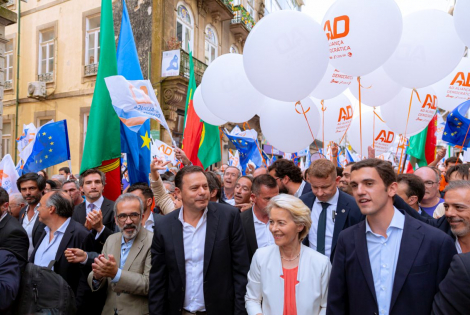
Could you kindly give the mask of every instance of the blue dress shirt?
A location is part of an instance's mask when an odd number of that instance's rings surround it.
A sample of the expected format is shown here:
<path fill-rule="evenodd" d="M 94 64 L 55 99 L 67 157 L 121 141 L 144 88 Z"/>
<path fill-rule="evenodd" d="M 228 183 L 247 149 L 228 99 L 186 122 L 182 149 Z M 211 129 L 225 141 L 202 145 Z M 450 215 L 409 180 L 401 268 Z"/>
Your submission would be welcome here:
<path fill-rule="evenodd" d="M 122 269 L 123 268 L 125 264 L 130 251 L 135 238 L 134 238 L 130 240 L 126 243 L 123 236 L 121 238 L 121 248 L 120 265 L 116 275 L 111 281 L 111 283 L 117 283 L 121 277 Z"/>
<path fill-rule="evenodd" d="M 381 235 L 373 233 L 366 218 L 366 238 L 369 257 L 374 283 L 379 311 L 379 315 L 388 315 L 389 313 L 395 275 L 404 225 L 405 217 L 401 212 L 394 208 L 394 215 L 390 224 L 386 231 L 387 239 Z"/>
<path fill-rule="evenodd" d="M 64 234 L 70 222 L 71 218 L 68 218 L 59 228 L 54 234 L 52 239 L 49 243 L 50 235 L 50 228 L 46 226 L 45 228 L 46 234 L 41 243 L 38 249 L 35 254 L 34 260 L 34 264 L 39 266 L 46 267 L 49 265 L 50 261 L 55 260 L 56 255 L 60 244 Z"/>

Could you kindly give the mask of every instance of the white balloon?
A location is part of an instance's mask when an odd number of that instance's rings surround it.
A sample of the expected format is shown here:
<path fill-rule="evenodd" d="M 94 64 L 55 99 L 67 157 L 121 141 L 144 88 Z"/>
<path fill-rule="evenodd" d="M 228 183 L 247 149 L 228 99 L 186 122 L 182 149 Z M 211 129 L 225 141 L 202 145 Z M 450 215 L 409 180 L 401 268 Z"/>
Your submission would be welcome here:
<path fill-rule="evenodd" d="M 213 61 L 206 70 L 203 76 L 201 92 L 204 102 L 209 110 L 216 116 L 226 121 L 237 123 L 241 123 L 249 120 L 256 114 L 264 98 L 251 84 L 246 76 L 243 66 L 243 57 L 239 54 L 224 54 Z"/>
<path fill-rule="evenodd" d="M 266 99 L 260 117 L 260 126 L 264 136 L 270 144 L 279 150 L 289 153 L 297 152 L 304 149 L 313 142 L 312 135 L 309 128 L 309 125 L 314 136 L 317 135 L 320 124 L 320 117 L 317 107 L 311 98 L 307 98 L 301 101 L 302 107 L 294 102 L 284 102 L 272 99 Z M 306 112 L 308 124 L 302 112 Z"/>
<path fill-rule="evenodd" d="M 341 94 L 350 84 L 353 79 L 353 76 L 343 74 L 336 69 L 329 63 L 327 70 L 324 75 L 320 82 L 315 89 L 311 94 L 311 96 L 317 99 L 324 100 L 333 98 Z"/>
<path fill-rule="evenodd" d="M 397 134 L 401 134 L 404 135 L 406 130 L 406 137 L 408 137 L 419 133 L 426 128 L 436 112 L 437 106 L 437 98 L 435 95 L 434 91 L 431 87 L 428 87 L 417 90 L 419 97 L 410 89 L 405 88 L 389 102 L 381 107 L 381 117 L 389 128 Z M 410 112 L 407 127 L 407 119 L 409 108 Z M 410 98 L 412 99 L 411 107 L 409 106 Z"/>
<path fill-rule="evenodd" d="M 396 134 L 383 122 L 379 118 L 375 116 L 374 112 L 369 107 L 365 111 L 363 107 L 362 114 L 362 153 L 361 150 L 360 121 L 358 116 L 354 117 L 350 127 L 347 133 L 347 139 L 354 150 L 363 157 L 367 157 L 368 153 L 368 147 L 374 145 L 376 156 L 386 152 L 393 144 Z M 380 108 L 375 111 L 380 117 Z"/>
<path fill-rule="evenodd" d="M 381 66 L 371 73 L 361 77 L 361 100 L 362 104 L 374 107 L 380 106 L 391 100 L 395 96 L 402 90 L 402 87 L 389 78 Z M 357 80 L 353 80 L 349 88 L 350 91 L 356 99 L 359 99 L 359 86 Z"/>
<path fill-rule="evenodd" d="M 470 12 L 470 1 L 466 0 L 459 0 L 456 4 L 453 12 L 454 22 L 455 28 L 459 36 L 466 46 L 470 48 L 470 18 L 469 20 Z"/>
<path fill-rule="evenodd" d="M 438 10 L 425 10 L 412 13 L 404 17 L 403 28 L 403 34 L 399 45 L 395 52 L 383 66 L 385 71 L 390 78 L 402 86 L 410 88 L 420 88 L 428 86 L 442 79 L 450 73 L 459 63 L 463 55 L 465 47 L 457 35 L 452 18 L 449 14 Z"/>
<path fill-rule="evenodd" d="M 373 71 L 382 65 L 392 54 L 398 45 L 402 31 L 402 15 L 394 0 L 338 0 L 330 7 L 325 16 L 322 24 L 329 40 L 330 50 L 330 63 L 343 73 L 355 76 L 361 76 Z"/>
<path fill-rule="evenodd" d="M 456 107 L 470 98 L 470 58 L 462 58 L 462 59 L 458 66 L 446 77 L 432 86 L 435 91 L 439 101 L 438 107 L 450 111 L 456 108 Z"/>
<path fill-rule="evenodd" d="M 314 102 L 317 106 L 320 116 L 320 126 L 319 131 L 317 134 L 317 139 L 322 140 L 326 144 L 332 141 L 339 143 L 352 122 L 353 114 L 353 108 L 349 99 L 345 95 L 341 94 L 334 98 L 323 101 L 323 107 L 324 111 L 322 111 L 321 100 L 314 99 Z M 323 122 L 325 122 L 324 129 L 323 128 Z"/>
<path fill-rule="evenodd" d="M 228 121 L 223 120 L 216 116 L 211 112 L 209 110 L 205 104 L 201 93 L 201 86 L 198 86 L 194 94 L 193 101 L 193 102 L 196 113 L 203 121 L 212 125 L 219 126 L 224 124 Z"/>
<path fill-rule="evenodd" d="M 244 67 L 249 80 L 258 91 L 271 98 L 287 102 L 295 102 L 305 98 L 312 92 L 320 81 L 326 70 L 328 63 L 328 42 L 319 24 L 306 14 L 297 11 L 283 10 L 269 14 L 259 21 L 250 33 L 244 47 Z"/>

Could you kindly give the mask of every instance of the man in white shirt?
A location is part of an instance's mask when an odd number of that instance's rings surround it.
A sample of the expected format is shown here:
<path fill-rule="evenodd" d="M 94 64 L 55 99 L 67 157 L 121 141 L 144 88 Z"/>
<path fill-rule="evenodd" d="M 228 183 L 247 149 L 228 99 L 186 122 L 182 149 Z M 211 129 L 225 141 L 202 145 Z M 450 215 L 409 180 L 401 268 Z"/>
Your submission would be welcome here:
<path fill-rule="evenodd" d="M 272 164 L 268 169 L 269 170 L 269 174 L 275 178 L 278 184 L 279 188 L 279 192 L 292 195 L 296 197 L 299 197 L 310 192 L 311 192 L 310 184 L 303 180 L 302 173 L 299 167 L 292 161 L 284 159 L 279 159 Z"/>
<path fill-rule="evenodd" d="M 224 174 L 223 179 L 222 198 L 224 201 L 233 206 L 235 205 L 235 201 L 234 197 L 235 191 L 235 186 L 238 179 L 241 175 L 241 173 L 239 169 L 233 166 L 228 166 L 225 171 Z"/>

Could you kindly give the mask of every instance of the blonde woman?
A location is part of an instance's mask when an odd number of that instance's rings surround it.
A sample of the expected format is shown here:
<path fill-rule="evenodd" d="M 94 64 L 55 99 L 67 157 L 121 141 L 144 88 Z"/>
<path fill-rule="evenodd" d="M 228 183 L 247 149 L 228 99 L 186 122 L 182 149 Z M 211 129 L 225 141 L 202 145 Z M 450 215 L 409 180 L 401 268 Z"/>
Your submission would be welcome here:
<path fill-rule="evenodd" d="M 267 208 L 270 226 L 270 230 L 274 237 L 275 245 L 258 249 L 253 257 L 248 277 L 247 292 L 245 298 L 248 315 L 256 315 L 260 314 L 271 315 L 306 315 L 326 314 L 328 286 L 331 265 L 327 257 L 302 244 L 301 241 L 307 236 L 311 224 L 310 211 L 299 198 L 290 195 L 282 194 L 271 199 Z"/>

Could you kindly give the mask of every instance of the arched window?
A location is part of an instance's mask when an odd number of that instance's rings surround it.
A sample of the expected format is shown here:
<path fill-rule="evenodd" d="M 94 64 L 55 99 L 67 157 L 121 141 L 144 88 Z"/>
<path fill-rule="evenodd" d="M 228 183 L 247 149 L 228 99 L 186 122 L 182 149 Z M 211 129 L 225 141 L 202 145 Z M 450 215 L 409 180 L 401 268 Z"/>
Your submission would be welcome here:
<path fill-rule="evenodd" d="M 189 50 L 193 51 L 193 47 L 194 21 L 193 16 L 190 10 L 186 6 L 182 4 L 178 4 L 177 9 L 177 25 L 176 30 L 178 39 L 181 43 L 182 49 L 188 52 L 188 47 L 189 45 Z"/>
<path fill-rule="evenodd" d="M 237 54 L 239 53 L 238 49 L 235 45 L 231 45 L 230 48 L 230 53 L 233 53 Z"/>
<path fill-rule="evenodd" d="M 207 25 L 205 31 L 205 63 L 208 65 L 217 58 L 218 54 L 218 44 L 217 35 L 213 26 L 209 25 Z"/>

